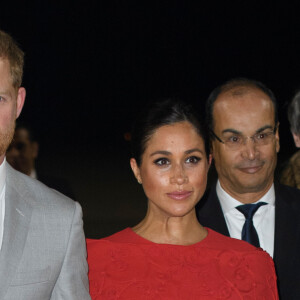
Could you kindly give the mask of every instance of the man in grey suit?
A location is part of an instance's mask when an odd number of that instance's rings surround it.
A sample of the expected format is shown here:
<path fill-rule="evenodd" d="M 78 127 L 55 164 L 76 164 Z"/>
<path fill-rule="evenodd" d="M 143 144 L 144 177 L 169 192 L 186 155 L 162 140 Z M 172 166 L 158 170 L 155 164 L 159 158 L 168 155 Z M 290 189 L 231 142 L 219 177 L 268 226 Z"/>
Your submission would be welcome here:
<path fill-rule="evenodd" d="M 200 223 L 221 233 L 232 237 L 245 240 L 264 249 L 273 257 L 277 274 L 280 299 L 287 300 L 300 299 L 300 223 L 299 219 L 300 211 L 300 191 L 280 184 L 273 180 L 279 148 L 279 136 L 277 110 L 277 104 L 273 93 L 261 83 L 253 80 L 245 79 L 234 79 L 213 90 L 207 102 L 207 111 L 208 123 L 211 133 L 211 149 L 219 179 L 207 195 L 209 196 L 200 200 L 197 212 Z"/>
<path fill-rule="evenodd" d="M 33 179 L 16 171 L 6 162 L 5 153 L 13 137 L 16 118 L 20 115 L 25 99 L 25 90 L 21 85 L 23 69 L 23 53 L 9 35 L 0 30 L 0 248 L 0 299 L 7 300 L 17 300 L 76 299 L 80 300 L 89 299 L 85 241 L 82 220 L 82 212 L 79 204 Z"/>

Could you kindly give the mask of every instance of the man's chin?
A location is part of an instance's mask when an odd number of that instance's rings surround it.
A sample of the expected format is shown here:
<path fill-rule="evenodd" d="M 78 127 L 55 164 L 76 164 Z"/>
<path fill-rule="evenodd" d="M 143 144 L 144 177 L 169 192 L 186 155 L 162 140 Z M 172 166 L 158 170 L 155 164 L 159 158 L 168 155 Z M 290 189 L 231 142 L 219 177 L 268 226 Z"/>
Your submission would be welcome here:
<path fill-rule="evenodd" d="M 263 191 L 267 188 L 267 184 L 265 182 L 259 181 L 255 180 L 257 181 L 247 182 L 240 182 L 236 189 L 237 191 L 238 189 L 239 193 L 255 193 Z"/>

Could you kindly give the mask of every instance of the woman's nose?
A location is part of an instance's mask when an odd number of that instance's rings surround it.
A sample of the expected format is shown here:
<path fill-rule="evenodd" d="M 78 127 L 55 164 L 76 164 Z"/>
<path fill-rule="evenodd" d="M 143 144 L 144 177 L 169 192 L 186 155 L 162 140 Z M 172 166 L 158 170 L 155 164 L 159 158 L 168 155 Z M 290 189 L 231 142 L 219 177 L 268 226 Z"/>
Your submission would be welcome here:
<path fill-rule="evenodd" d="M 183 166 L 179 165 L 176 165 L 173 170 L 170 178 L 170 182 L 173 184 L 177 184 L 180 185 L 184 184 L 188 182 L 188 178 L 185 171 Z"/>

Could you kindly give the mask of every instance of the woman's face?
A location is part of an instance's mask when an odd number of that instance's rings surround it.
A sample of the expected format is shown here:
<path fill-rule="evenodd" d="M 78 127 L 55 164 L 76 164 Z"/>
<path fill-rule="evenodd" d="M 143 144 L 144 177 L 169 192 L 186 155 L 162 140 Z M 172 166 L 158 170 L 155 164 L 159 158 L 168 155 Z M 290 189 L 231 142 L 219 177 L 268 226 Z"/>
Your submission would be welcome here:
<path fill-rule="evenodd" d="M 211 158 L 207 161 L 204 142 L 201 136 L 199 136 L 192 125 L 188 122 L 179 122 L 171 125 L 166 125 L 157 129 L 149 140 L 146 145 L 146 149 L 143 155 L 140 167 L 137 166 L 135 159 L 131 159 L 130 163 L 133 171 L 137 179 L 143 186 L 146 195 L 148 199 L 148 209 L 156 214 L 168 217 L 174 216 L 179 217 L 185 216 L 193 211 L 196 204 L 202 196 L 206 188 L 207 176 Z"/>

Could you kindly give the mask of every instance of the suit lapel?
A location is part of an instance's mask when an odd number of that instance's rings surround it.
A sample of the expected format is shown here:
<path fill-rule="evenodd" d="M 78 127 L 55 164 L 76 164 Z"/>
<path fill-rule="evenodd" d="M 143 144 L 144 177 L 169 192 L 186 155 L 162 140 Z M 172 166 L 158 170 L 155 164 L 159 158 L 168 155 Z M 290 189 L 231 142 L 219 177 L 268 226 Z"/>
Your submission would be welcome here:
<path fill-rule="evenodd" d="M 206 227 L 208 227 L 224 235 L 229 236 L 229 232 L 226 223 L 220 203 L 216 193 L 216 183 L 210 190 L 207 195 L 204 196 L 200 201 L 197 207 L 197 213 L 200 224 Z"/>
<path fill-rule="evenodd" d="M 26 197 L 26 187 L 22 179 L 18 180 L 19 174 L 13 170 L 6 163 L 7 169 L 5 201 L 5 212 L 4 227 L 3 240 L 0 255 L 0 280 L 1 284 L 0 295 L 0 299 L 3 299 L 12 279 L 13 279 L 22 255 L 26 240 L 32 212 L 31 207 L 25 199 Z M 23 196 L 22 197 L 19 191 L 22 191 Z"/>
<path fill-rule="evenodd" d="M 295 261 L 295 257 L 298 257 L 299 253 L 297 253 L 298 249 L 299 241 L 299 216 L 297 215 L 297 211 L 293 209 L 289 202 L 289 199 L 287 199 L 287 195 L 282 195 L 282 191 L 279 186 L 275 185 L 275 193 L 276 197 L 275 204 L 275 230 L 274 253 L 274 260 L 278 274 L 281 274 L 281 278 L 284 273 L 289 276 L 290 270 L 294 270 L 288 265 Z"/>

